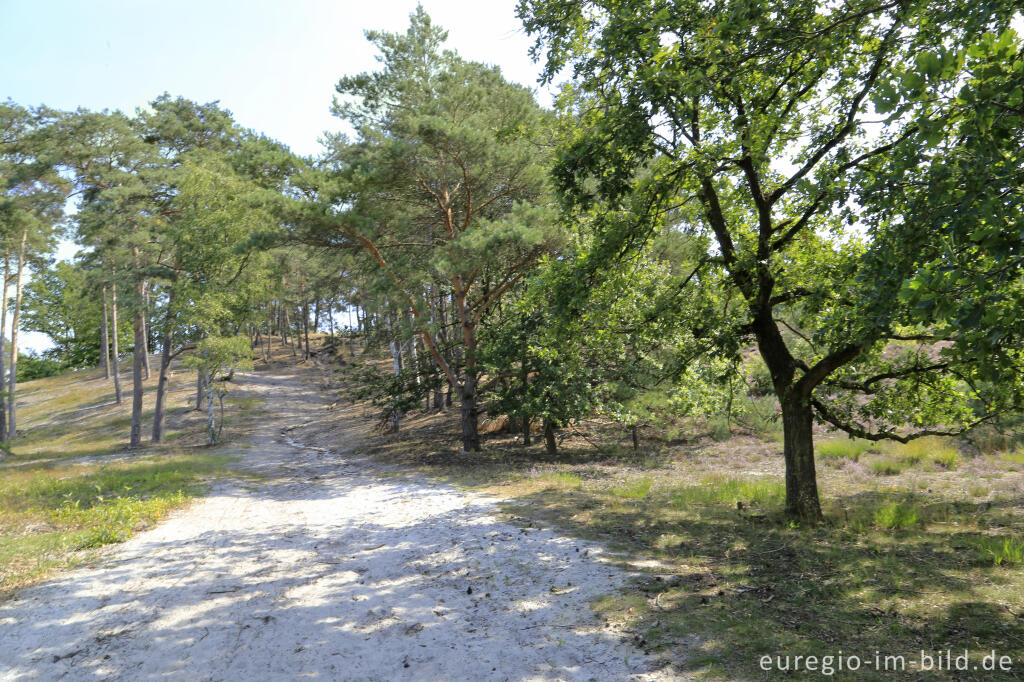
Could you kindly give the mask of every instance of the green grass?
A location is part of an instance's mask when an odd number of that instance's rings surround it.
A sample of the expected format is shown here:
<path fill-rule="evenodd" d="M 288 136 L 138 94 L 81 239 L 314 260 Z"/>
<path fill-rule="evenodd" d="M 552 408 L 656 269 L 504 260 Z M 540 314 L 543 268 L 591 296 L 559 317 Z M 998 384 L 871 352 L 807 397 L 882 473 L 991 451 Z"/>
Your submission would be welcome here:
<path fill-rule="evenodd" d="M 875 473 L 879 475 L 898 475 L 910 466 L 906 460 L 890 458 L 886 457 L 872 460 L 868 463 L 868 467 Z"/>
<path fill-rule="evenodd" d="M 739 502 L 763 506 L 780 504 L 785 496 L 785 487 L 781 481 L 766 479 L 735 478 L 719 475 L 711 475 L 703 478 L 699 485 L 686 485 L 676 488 L 671 494 L 671 503 L 680 509 L 694 505 L 724 504 L 733 505 Z"/>
<path fill-rule="evenodd" d="M 912 528 L 918 525 L 920 518 L 920 512 L 917 506 L 912 503 L 892 501 L 877 509 L 873 515 L 875 525 L 882 529 L 901 530 Z"/>
<path fill-rule="evenodd" d="M 222 470 L 228 461 L 225 457 L 206 454 L 192 455 L 163 453 L 158 460 L 149 458 L 104 465 L 82 466 L 69 465 L 24 467 L 6 472 L 0 484 L 0 596 L 46 576 L 53 569 L 75 565 L 83 558 L 80 551 L 126 540 L 136 531 L 149 526 L 205 489 L 205 481 Z"/>
<path fill-rule="evenodd" d="M 632 499 L 637 500 L 645 498 L 650 492 L 653 483 L 653 479 L 649 477 L 644 477 L 625 486 L 612 488 L 611 493 L 616 497 L 623 499 Z"/>
<path fill-rule="evenodd" d="M 1002 455 L 1001 459 L 1008 462 L 1019 464 L 1024 464 L 1024 450 L 1019 449 L 1012 452 L 1008 453 Z"/>
<path fill-rule="evenodd" d="M 980 560 L 984 563 L 990 563 L 996 566 L 1024 566 L 1024 536 L 988 536 L 978 539 L 977 546 Z"/>
<path fill-rule="evenodd" d="M 829 459 L 847 459 L 853 461 L 858 461 L 862 454 L 874 448 L 874 443 L 865 439 L 845 438 L 836 438 L 823 441 L 817 444 L 815 450 L 819 457 Z"/>
<path fill-rule="evenodd" d="M 924 437 L 902 444 L 895 442 L 887 442 L 883 449 L 886 453 L 902 460 L 909 465 L 915 465 L 925 461 L 949 470 L 956 469 L 960 462 L 960 457 L 957 449 L 950 439 L 935 437 Z"/>

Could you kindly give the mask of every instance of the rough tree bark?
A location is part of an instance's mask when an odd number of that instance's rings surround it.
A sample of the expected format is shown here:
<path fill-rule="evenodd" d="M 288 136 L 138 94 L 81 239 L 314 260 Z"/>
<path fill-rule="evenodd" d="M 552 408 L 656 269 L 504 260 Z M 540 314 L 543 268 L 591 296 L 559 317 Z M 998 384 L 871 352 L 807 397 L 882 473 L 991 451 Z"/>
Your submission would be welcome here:
<path fill-rule="evenodd" d="M 111 373 L 110 369 L 109 332 L 108 299 L 107 285 L 105 283 L 102 288 L 102 301 L 103 313 L 101 321 L 101 363 L 104 370 L 104 379 L 110 379 Z"/>
<path fill-rule="evenodd" d="M 547 418 L 543 418 L 543 429 L 546 449 L 547 453 L 553 455 L 557 454 L 557 444 L 554 426 L 551 420 Z"/>
<path fill-rule="evenodd" d="M 149 338 L 150 329 L 148 324 L 149 300 L 149 289 L 148 282 L 143 282 L 143 348 L 144 370 L 144 376 L 145 380 L 149 380 L 151 375 L 150 359 Z"/>
<path fill-rule="evenodd" d="M 5 262 L 2 295 L 0 301 L 2 308 L 0 312 L 0 384 L 5 374 L 5 367 L 4 350 L 7 316 L 7 298 L 10 279 L 10 252 L 8 249 L 5 253 Z M 0 440 L 6 441 L 6 421 L 8 400 L 6 395 L 0 395 Z"/>
<path fill-rule="evenodd" d="M 145 362 L 145 326 L 142 305 L 144 298 L 144 281 L 137 277 L 135 285 L 136 298 L 133 325 L 134 334 L 133 343 L 132 402 L 130 429 L 129 448 L 136 448 L 140 446 L 142 441 L 141 428 L 144 389 L 143 378 Z M 138 268 L 138 247 L 132 247 L 132 253 Z"/>
<path fill-rule="evenodd" d="M 111 284 L 111 320 L 112 350 L 112 373 L 115 391 L 115 400 L 117 404 L 122 404 L 122 392 L 120 382 L 119 339 L 118 327 L 117 290 L 116 282 Z"/>
<path fill-rule="evenodd" d="M 164 323 L 164 328 L 161 352 L 160 370 L 158 380 L 152 432 L 152 443 L 160 443 L 163 439 L 163 425 L 166 413 L 166 392 L 174 333 L 174 316 L 173 311 L 175 290 L 172 287 L 167 307 L 167 313 Z"/>
<path fill-rule="evenodd" d="M 25 255 L 28 232 L 24 229 L 20 243 L 16 281 L 16 293 L 15 304 L 13 312 L 11 342 L 11 358 L 9 378 L 8 399 L 8 424 L 7 436 L 8 440 L 13 440 L 16 435 L 16 379 L 18 348 L 18 331 L 22 294 Z"/>

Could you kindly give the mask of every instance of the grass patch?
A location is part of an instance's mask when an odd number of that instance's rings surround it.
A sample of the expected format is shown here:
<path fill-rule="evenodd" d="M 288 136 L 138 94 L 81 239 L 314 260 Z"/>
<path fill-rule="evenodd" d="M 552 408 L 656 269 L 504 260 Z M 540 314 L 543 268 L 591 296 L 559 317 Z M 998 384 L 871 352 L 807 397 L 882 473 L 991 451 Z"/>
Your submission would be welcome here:
<path fill-rule="evenodd" d="M 883 529 L 896 530 L 905 530 L 917 526 L 920 520 L 920 512 L 916 505 L 909 503 L 892 501 L 886 504 L 876 510 L 873 515 L 875 525 Z"/>
<path fill-rule="evenodd" d="M 726 504 L 735 505 L 740 502 L 761 506 L 780 505 L 785 497 L 785 488 L 782 482 L 774 480 L 739 478 L 717 475 L 704 477 L 698 486 L 686 485 L 676 488 L 671 494 L 671 501 L 678 509 L 696 505 Z"/>
<path fill-rule="evenodd" d="M 75 565 L 83 558 L 80 551 L 126 540 L 136 531 L 144 529 L 204 490 L 206 479 L 222 470 L 228 460 L 221 456 L 208 455 L 162 454 L 160 459 L 133 460 L 100 466 L 40 466 L 7 472 L 0 484 L 0 596 L 43 578 L 53 569 Z"/>
<path fill-rule="evenodd" d="M 849 438 L 836 438 L 821 442 L 816 446 L 815 451 L 820 457 L 828 459 L 847 459 L 853 461 L 859 461 L 862 454 L 872 449 L 874 445 L 872 442 L 865 439 Z"/>
<path fill-rule="evenodd" d="M 950 470 L 954 469 L 960 464 L 960 457 L 957 449 L 950 439 L 935 437 L 923 437 L 904 444 L 896 442 L 888 442 L 884 448 L 886 453 L 905 462 L 909 465 L 913 465 L 923 462 L 928 462 Z"/>
<path fill-rule="evenodd" d="M 1007 453 L 1002 455 L 1001 459 L 1004 461 L 1024 465 L 1024 450 L 1018 449 L 1013 452 Z"/>
<path fill-rule="evenodd" d="M 645 498 L 650 492 L 653 482 L 653 478 L 645 477 L 631 483 L 625 486 L 612 488 L 611 493 L 616 497 L 624 499 L 632 499 L 637 500 Z"/>
<path fill-rule="evenodd" d="M 977 542 L 977 548 L 980 562 L 999 566 L 1005 565 L 1018 566 L 1024 565 L 1024 536 L 987 536 L 980 538 Z"/>
<path fill-rule="evenodd" d="M 580 488 L 582 484 L 582 478 L 576 474 L 565 472 L 559 472 L 555 473 L 547 473 L 540 476 L 539 478 L 549 484 L 551 488 L 567 489 Z"/>
<path fill-rule="evenodd" d="M 871 460 L 868 464 L 870 470 L 879 475 L 898 475 L 910 466 L 906 460 L 896 459 L 889 457 Z"/>

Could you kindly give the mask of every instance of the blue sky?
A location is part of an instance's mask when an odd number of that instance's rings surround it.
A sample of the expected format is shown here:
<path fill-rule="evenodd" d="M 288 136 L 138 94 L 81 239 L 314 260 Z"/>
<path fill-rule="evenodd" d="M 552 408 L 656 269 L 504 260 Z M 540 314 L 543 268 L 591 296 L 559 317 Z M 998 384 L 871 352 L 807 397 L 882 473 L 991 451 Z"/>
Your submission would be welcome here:
<path fill-rule="evenodd" d="M 375 51 L 362 34 L 365 29 L 404 31 L 417 0 L 225 0 L 152 2 L 147 0 L 0 0 L 0 99 L 9 98 L 22 105 L 44 104 L 61 109 L 119 109 L 130 113 L 165 91 L 201 102 L 218 100 L 241 124 L 284 142 L 299 154 L 317 154 L 322 131 L 342 129 L 328 111 L 340 76 L 376 69 Z M 535 88 L 540 68 L 526 54 L 531 43 L 514 14 L 515 0 L 423 0 L 422 4 L 436 23 L 449 30 L 449 46 L 467 58 L 500 66 L 507 78 Z M 44 336 L 25 334 L 26 348 L 42 349 L 48 345 Z M 58 255 L 67 258 L 74 250 L 72 244 L 63 244 Z M 550 94 L 540 94 L 541 104 L 550 105 Z"/>
<path fill-rule="evenodd" d="M 243 124 L 282 141 L 303 155 L 317 152 L 320 132 L 339 127 L 329 113 L 333 87 L 340 76 L 377 68 L 372 47 L 362 35 L 369 28 L 404 31 L 416 0 L 351 0 L 231 1 L 221 0 L 164 2 L 101 0 L 68 2 L 61 0 L 0 0 L 0 98 L 10 97 L 22 105 L 45 104 L 59 108 L 120 109 L 130 112 L 165 91 L 202 102 L 218 100 Z M 526 55 L 530 42 L 514 14 L 515 0 L 461 1 L 424 0 L 423 5 L 435 21 L 450 31 L 449 44 L 467 58 L 499 65 L 509 78 L 534 87 L 539 69 Z"/>

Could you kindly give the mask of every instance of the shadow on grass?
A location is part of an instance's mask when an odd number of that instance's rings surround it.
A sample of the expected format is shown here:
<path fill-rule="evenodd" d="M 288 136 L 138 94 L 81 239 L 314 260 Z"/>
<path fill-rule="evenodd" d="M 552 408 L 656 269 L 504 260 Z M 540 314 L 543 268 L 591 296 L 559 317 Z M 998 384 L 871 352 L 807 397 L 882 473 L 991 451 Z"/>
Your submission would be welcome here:
<path fill-rule="evenodd" d="M 605 493 L 582 490 L 537 491 L 514 499 L 513 512 L 541 519 L 571 533 L 603 542 L 630 556 L 656 558 L 661 576 L 640 581 L 632 595 L 609 599 L 600 606 L 610 618 L 620 617 L 646 632 L 647 644 L 682 664 L 684 670 L 737 679 L 772 679 L 784 673 L 767 673 L 758 667 L 762 655 L 835 655 L 839 650 L 863 657 L 902 655 L 909 664 L 920 660 L 922 651 L 971 649 L 976 663 L 991 650 L 1014 657 L 1015 671 L 987 673 L 986 679 L 1019 679 L 1024 660 L 1024 578 L 1019 566 L 995 566 L 977 551 L 984 526 L 1020 533 L 1024 500 L 1008 500 L 979 504 L 939 502 L 924 494 L 855 494 L 832 501 L 836 508 L 863 515 L 893 500 L 920 510 L 922 522 L 907 530 L 892 531 L 836 525 L 806 529 L 790 527 L 776 509 L 761 510 L 747 506 L 741 512 L 720 503 L 679 508 L 665 491 L 634 503 L 610 499 Z M 893 672 L 864 670 L 857 679 L 892 679 Z M 921 679 L 958 679 L 951 672 L 921 672 Z"/>

